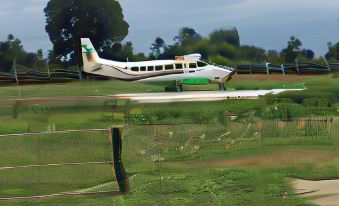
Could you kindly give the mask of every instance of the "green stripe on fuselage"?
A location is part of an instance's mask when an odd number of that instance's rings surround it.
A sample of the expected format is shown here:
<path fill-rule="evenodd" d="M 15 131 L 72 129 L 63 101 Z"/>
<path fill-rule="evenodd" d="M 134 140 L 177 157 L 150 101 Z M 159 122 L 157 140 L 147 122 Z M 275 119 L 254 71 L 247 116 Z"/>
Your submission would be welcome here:
<path fill-rule="evenodd" d="M 188 78 L 190 79 L 185 79 L 181 81 L 181 84 L 192 85 L 205 85 L 209 84 L 209 80 L 206 78 Z"/>

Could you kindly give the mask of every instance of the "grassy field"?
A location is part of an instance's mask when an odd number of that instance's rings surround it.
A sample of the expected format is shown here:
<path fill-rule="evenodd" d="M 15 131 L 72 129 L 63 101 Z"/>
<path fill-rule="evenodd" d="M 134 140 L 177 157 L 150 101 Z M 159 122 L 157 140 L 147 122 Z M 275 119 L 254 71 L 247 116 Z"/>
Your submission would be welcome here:
<path fill-rule="evenodd" d="M 115 181 L 113 170 L 111 164 L 89 164 L 89 162 L 107 162 L 112 161 L 112 147 L 109 142 L 109 135 L 108 131 L 93 131 L 89 132 L 78 132 L 40 135 L 27 135 L 19 137 L 7 136 L 9 137 L 0 137 L 0 157 L 1 167 L 18 167 L 11 169 L 0 169 L 0 197 L 6 197 L 46 195 L 56 194 L 62 192 L 69 192 L 92 187 L 99 184 Z M 47 165 L 54 164 L 54 166 L 47 166 L 39 168 L 34 167 L 34 165 Z M 116 183 L 114 188 L 112 188 L 108 191 L 118 190 Z M 64 163 L 78 163 L 78 165 L 67 165 Z"/>
<path fill-rule="evenodd" d="M 144 83 L 117 81 L 73 81 L 75 82 L 35 85 L 24 85 L 18 86 L 14 85 L 10 86 L 0 86 L 0 99 L 19 98 L 55 97 L 80 96 L 92 96 L 109 95 L 125 93 L 150 92 L 164 92 L 164 86 L 143 84 Z M 237 76 L 227 84 L 227 88 L 231 90 L 236 89 L 261 89 L 284 88 L 293 88 L 295 87 L 300 88 L 304 82 L 304 78 L 298 76 L 294 77 L 278 78 L 276 76 L 274 80 L 262 80 L 267 75 L 251 76 L 246 75 L 244 76 Z M 218 85 L 211 85 L 207 86 L 184 86 L 184 89 L 205 90 L 218 90 Z M 257 81 L 254 85 L 250 83 L 251 78 L 252 80 Z"/>
<path fill-rule="evenodd" d="M 338 109 L 339 81 L 329 76 L 313 77 L 285 76 L 277 76 L 267 81 L 265 75 L 235 77 L 235 81 L 230 82 L 228 89 L 262 89 L 283 88 L 305 84 L 307 90 L 303 92 L 264 97 L 259 100 L 232 100 L 216 102 L 145 104 L 118 102 L 117 111 L 123 115 L 115 115 L 107 105 L 111 104 L 110 100 L 83 100 L 62 103 L 7 105 L 0 107 L 0 134 L 45 131 L 54 128 L 58 130 L 96 128 L 107 128 L 113 125 L 125 124 L 123 135 L 123 161 L 130 177 L 131 193 L 122 197 L 100 196 L 62 197 L 28 201 L 12 201 L 0 202 L 0 205 L 89 205 L 253 205 L 257 206 L 268 205 L 310 205 L 307 200 L 294 195 L 291 186 L 285 178 L 292 177 L 315 180 L 339 178 L 339 128 Z M 24 98 L 95 95 L 151 91 L 162 91 L 163 87 L 138 84 L 132 87 L 129 83 L 109 81 L 97 82 L 85 81 L 60 84 L 26 86 L 21 88 L 21 94 Z M 104 166 L 99 167 L 66 169 L 62 168 L 47 170 L 41 175 L 44 182 L 42 189 L 43 193 L 83 190 L 90 191 L 112 188 L 111 170 Z M 45 163 L 65 161 L 95 161 L 103 158 L 110 157 L 107 149 L 108 143 L 98 141 L 98 136 L 84 136 L 83 142 L 73 136 L 71 142 L 61 144 L 53 142 L 53 137 L 44 139 L 42 156 Z M 30 151 L 36 143 L 33 138 L 24 140 L 7 139 L 0 143 L 0 166 L 31 164 L 36 160 L 36 153 Z M 6 172 L 0 170 L 0 196 L 23 195 L 32 195 L 36 189 L 31 186 L 36 182 L 34 170 Z M 0 87 L 1 99 L 17 97 L 18 87 Z M 317 121 L 323 118 L 333 118 L 332 122 Z M 158 123 L 175 125 L 150 126 Z M 52 185 L 58 181 L 58 188 Z M 21 183 L 24 189 L 17 188 Z"/>

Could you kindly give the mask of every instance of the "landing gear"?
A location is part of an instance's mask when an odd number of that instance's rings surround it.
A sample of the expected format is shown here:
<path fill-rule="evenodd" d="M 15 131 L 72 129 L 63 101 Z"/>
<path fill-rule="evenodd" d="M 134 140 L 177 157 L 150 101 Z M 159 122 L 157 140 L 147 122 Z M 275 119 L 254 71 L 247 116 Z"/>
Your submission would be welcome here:
<path fill-rule="evenodd" d="M 176 90 L 177 92 L 181 92 L 182 90 L 182 85 L 180 81 L 176 81 Z"/>
<path fill-rule="evenodd" d="M 222 82 L 223 83 L 219 83 L 219 91 L 225 91 L 226 89 L 224 83 Z"/>

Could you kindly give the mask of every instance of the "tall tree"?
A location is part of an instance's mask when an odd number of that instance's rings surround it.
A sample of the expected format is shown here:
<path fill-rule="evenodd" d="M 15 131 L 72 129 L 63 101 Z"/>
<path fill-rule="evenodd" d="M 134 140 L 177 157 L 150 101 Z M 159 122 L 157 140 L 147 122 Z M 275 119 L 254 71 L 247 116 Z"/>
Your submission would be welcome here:
<path fill-rule="evenodd" d="M 111 45 L 115 42 L 120 42 L 127 36 L 129 25 L 124 19 L 121 6 L 118 1 L 114 0 L 50 0 L 44 10 L 46 18 L 46 30 L 53 45 L 54 56 L 61 60 L 68 60 L 73 63 L 77 63 L 78 67 L 82 65 L 81 54 L 81 47 L 80 38 L 90 38 L 96 48 L 100 51 L 105 45 Z"/>
<path fill-rule="evenodd" d="M 37 53 L 27 52 L 24 50 L 20 40 L 12 35 L 11 33 L 9 36 L 8 34 L 7 40 L 3 42 L 0 41 L 0 71 L 3 72 L 10 72 L 10 71 L 13 66 L 14 62 L 16 62 L 16 67 L 18 70 L 23 69 L 37 69 L 42 68 L 45 66 L 45 62 L 43 59 L 42 50 L 38 50 L 38 52 Z"/>
<path fill-rule="evenodd" d="M 20 40 L 17 38 L 16 38 L 11 34 L 9 34 L 7 38 L 7 41 L 3 42 L 0 42 L 0 70 L 2 71 L 9 72 L 13 64 L 15 58 L 16 59 L 21 59 L 25 54 L 23 47 Z"/>
<path fill-rule="evenodd" d="M 280 55 L 278 51 L 274 50 L 268 50 L 267 53 L 267 61 L 268 61 L 273 64 L 277 65 L 285 63 L 284 58 L 284 57 Z"/>
<path fill-rule="evenodd" d="M 147 59 L 145 55 L 141 53 L 135 55 L 134 52 L 134 50 L 132 42 L 127 42 L 124 44 L 119 43 L 115 43 L 112 45 L 103 47 L 101 54 L 102 58 L 125 62 L 126 61 L 142 61 Z"/>
<path fill-rule="evenodd" d="M 150 56 L 153 57 L 155 57 L 155 59 L 158 59 L 161 54 L 165 51 L 166 47 L 165 41 L 161 38 L 159 37 L 158 36 L 152 44 L 150 48 L 151 52 Z"/>
<path fill-rule="evenodd" d="M 300 55 L 301 55 L 308 59 L 308 60 L 312 60 L 313 59 L 315 55 L 313 51 L 309 49 L 303 49 L 300 51 Z"/>
<path fill-rule="evenodd" d="M 240 51 L 241 59 L 246 60 L 253 61 L 251 62 L 261 63 L 267 60 L 267 58 L 266 51 L 263 49 L 258 47 L 246 45 L 242 45 L 240 48 Z"/>
<path fill-rule="evenodd" d="M 210 40 L 212 44 L 217 44 L 225 42 L 232 45 L 236 47 L 240 47 L 240 40 L 237 28 L 233 27 L 235 28 L 229 29 L 221 29 L 217 30 L 210 34 Z"/>
<path fill-rule="evenodd" d="M 302 45 L 301 41 L 294 36 L 291 36 L 289 42 L 288 40 L 288 44 L 287 48 L 282 51 L 285 57 L 285 61 L 288 62 L 294 62 L 296 59 L 300 50 L 300 48 Z"/>
<path fill-rule="evenodd" d="M 185 27 L 184 27 L 179 30 L 179 36 L 174 37 L 174 41 L 181 44 L 182 45 L 188 45 L 196 42 L 202 39 L 201 35 L 196 32 L 193 28 Z"/>
<path fill-rule="evenodd" d="M 329 42 L 328 45 L 328 51 L 325 56 L 327 58 L 325 59 L 331 60 L 335 60 L 339 61 L 339 42 L 338 42 L 335 44 L 334 44 L 331 42 Z"/>

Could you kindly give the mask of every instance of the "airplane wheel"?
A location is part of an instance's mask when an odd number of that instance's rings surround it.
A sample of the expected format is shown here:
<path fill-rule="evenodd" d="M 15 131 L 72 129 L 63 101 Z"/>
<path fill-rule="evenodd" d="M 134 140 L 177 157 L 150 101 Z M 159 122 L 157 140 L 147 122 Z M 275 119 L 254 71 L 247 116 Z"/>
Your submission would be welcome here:
<path fill-rule="evenodd" d="M 219 90 L 221 91 L 225 91 L 226 89 L 224 83 L 219 83 Z"/>
<path fill-rule="evenodd" d="M 182 85 L 178 80 L 176 83 L 176 88 L 177 92 L 181 92 L 182 90 Z"/>

